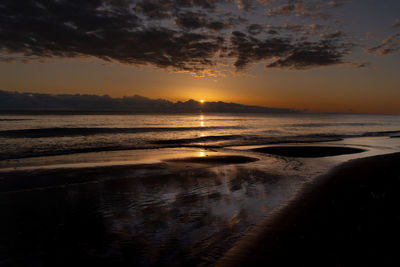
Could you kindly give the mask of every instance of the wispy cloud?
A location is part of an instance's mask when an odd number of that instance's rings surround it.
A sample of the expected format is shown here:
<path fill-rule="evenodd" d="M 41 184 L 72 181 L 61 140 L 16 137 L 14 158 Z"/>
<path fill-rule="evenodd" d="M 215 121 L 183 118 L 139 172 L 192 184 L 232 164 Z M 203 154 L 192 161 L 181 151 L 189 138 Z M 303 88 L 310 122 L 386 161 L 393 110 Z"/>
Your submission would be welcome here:
<path fill-rule="evenodd" d="M 393 34 L 388 37 L 382 41 L 379 45 L 372 47 L 366 50 L 367 53 L 372 54 L 376 54 L 381 56 L 393 53 L 400 50 L 400 46 L 399 41 L 400 34 Z"/>

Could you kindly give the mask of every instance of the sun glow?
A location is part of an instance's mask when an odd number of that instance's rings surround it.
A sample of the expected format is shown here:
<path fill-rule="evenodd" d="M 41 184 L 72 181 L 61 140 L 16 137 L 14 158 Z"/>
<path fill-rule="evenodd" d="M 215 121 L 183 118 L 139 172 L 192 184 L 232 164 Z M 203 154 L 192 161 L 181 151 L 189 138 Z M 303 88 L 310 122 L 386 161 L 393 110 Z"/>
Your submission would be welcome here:
<path fill-rule="evenodd" d="M 204 103 L 205 101 L 204 100 L 200 100 L 200 103 Z"/>

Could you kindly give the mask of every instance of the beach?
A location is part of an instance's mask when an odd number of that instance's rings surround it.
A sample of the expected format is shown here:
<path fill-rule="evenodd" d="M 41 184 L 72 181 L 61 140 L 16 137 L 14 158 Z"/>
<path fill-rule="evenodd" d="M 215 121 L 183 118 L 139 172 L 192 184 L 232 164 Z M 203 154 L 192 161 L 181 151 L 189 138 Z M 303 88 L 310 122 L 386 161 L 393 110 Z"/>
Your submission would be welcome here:
<path fill-rule="evenodd" d="M 396 197 L 395 192 L 397 184 L 399 141 L 395 118 L 385 117 L 388 126 L 376 125 L 375 118 L 366 117 L 361 124 L 359 117 L 346 117 L 346 122 L 322 123 L 320 117 L 282 117 L 202 116 L 168 116 L 162 117 L 174 127 L 168 127 L 154 119 L 152 126 L 105 130 L 110 118 L 89 117 L 96 122 L 89 130 L 82 127 L 86 122 L 69 117 L 31 117 L 27 127 L 18 120 L 3 120 L 8 129 L 0 132 L 5 147 L 0 164 L 0 210 L 5 219 L 0 221 L 0 262 L 2 266 L 67 266 L 80 264 L 102 266 L 241 266 L 245 264 L 278 266 L 347 265 L 346 256 L 355 261 L 365 251 L 371 252 L 359 262 L 366 263 L 384 256 L 389 264 L 395 259 L 382 243 L 390 232 L 395 236 Z M 114 124 L 120 125 L 137 121 L 135 117 L 117 117 Z M 211 125 L 199 131 L 197 124 Z M 182 120 L 191 125 L 178 128 Z M 380 239 L 380 228 L 386 231 Z M 65 129 L 55 131 L 50 126 Z M 376 220 L 385 216 L 385 221 Z"/>
<path fill-rule="evenodd" d="M 398 190 L 400 183 L 400 153 L 390 154 L 349 161 L 337 167 L 328 173 L 315 179 L 312 183 L 305 185 L 298 195 L 285 206 L 277 211 L 251 233 L 236 244 L 216 265 L 225 266 L 294 266 L 398 266 L 399 260 L 396 245 L 400 236 L 399 224 L 400 212 L 398 205 L 400 200 Z"/>

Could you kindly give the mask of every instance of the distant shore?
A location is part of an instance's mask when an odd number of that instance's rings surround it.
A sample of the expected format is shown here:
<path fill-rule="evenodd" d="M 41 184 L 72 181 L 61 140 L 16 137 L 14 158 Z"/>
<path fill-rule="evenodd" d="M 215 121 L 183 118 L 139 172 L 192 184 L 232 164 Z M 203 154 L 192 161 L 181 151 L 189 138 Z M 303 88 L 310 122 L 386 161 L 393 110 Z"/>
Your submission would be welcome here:
<path fill-rule="evenodd" d="M 23 93 L 0 90 L 0 110 L 4 111 L 23 112 L 29 112 L 29 114 L 41 114 L 36 112 L 43 112 L 47 113 L 60 112 L 59 114 L 66 114 L 69 112 L 96 112 L 102 114 L 110 112 L 113 114 L 124 113 L 138 114 L 145 113 L 196 113 L 201 112 L 232 113 L 299 113 L 299 111 L 294 109 L 258 106 L 218 101 L 219 102 L 199 101 L 191 99 L 183 102 L 181 101 L 174 102 L 164 99 L 152 99 L 138 95 L 115 98 L 105 95 L 101 96 L 97 95 L 65 94 L 59 94 Z"/>
<path fill-rule="evenodd" d="M 241 240 L 218 261 L 217 266 L 366 266 L 399 266 L 400 260 L 397 249 L 397 244 L 400 237 L 400 209 L 398 205 L 400 201 L 400 153 L 394 153 L 349 161 L 333 169 L 329 174 L 318 177 L 312 184 L 307 184 L 298 196 L 270 217 L 250 234 Z"/>

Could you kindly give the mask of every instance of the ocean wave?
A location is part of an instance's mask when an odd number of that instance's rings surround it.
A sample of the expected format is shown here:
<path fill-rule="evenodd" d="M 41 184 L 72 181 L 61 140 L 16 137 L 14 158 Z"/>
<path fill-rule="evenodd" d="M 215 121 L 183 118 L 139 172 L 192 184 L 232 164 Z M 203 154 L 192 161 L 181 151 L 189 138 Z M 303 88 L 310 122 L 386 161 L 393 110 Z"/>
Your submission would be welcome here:
<path fill-rule="evenodd" d="M 10 119 L 4 118 L 6 119 L 0 119 L 0 122 L 17 121 L 25 121 L 34 120 L 32 119 Z"/>
<path fill-rule="evenodd" d="M 243 129 L 243 127 L 233 126 L 211 126 L 207 127 L 153 127 L 131 128 L 42 128 L 32 129 L 12 130 L 0 131 L 0 137 L 13 138 L 33 138 L 56 137 L 81 136 L 87 136 L 103 134 L 130 134 L 137 133 L 160 132 L 170 132 L 193 131 L 223 130 L 226 129 Z"/>
<path fill-rule="evenodd" d="M 182 144 L 198 143 L 207 142 L 223 141 L 227 140 L 244 139 L 246 138 L 246 137 L 242 135 L 225 135 L 221 136 L 207 136 L 194 138 L 176 139 L 170 139 L 153 141 L 152 143 L 157 144 L 177 144 L 175 145 Z"/>
<path fill-rule="evenodd" d="M 208 118 L 205 120 L 210 121 L 246 121 L 246 122 L 250 120 L 247 118 Z"/>
<path fill-rule="evenodd" d="M 311 140 L 320 140 L 324 141 L 324 139 L 342 139 L 346 138 L 367 137 L 381 137 L 390 136 L 398 134 L 400 134 L 400 130 L 395 130 L 397 131 L 379 131 L 373 132 L 353 133 L 345 134 L 327 133 L 307 134 L 303 135 L 289 136 L 283 138 L 289 138 L 289 139 L 293 138 L 300 139 L 304 138 L 306 140 L 310 139 Z M 278 139 L 280 138 L 279 136 Z"/>
<path fill-rule="evenodd" d="M 186 147 L 203 145 L 205 147 L 219 147 L 264 145 L 298 143 L 313 143 L 339 141 L 346 138 L 367 137 L 373 137 L 396 136 L 400 134 L 400 131 L 380 131 L 376 132 L 369 132 L 349 134 L 323 133 L 312 134 L 296 135 L 270 136 L 256 135 L 237 135 L 215 136 L 211 136 L 195 138 L 162 140 L 152 142 L 153 144 L 162 145 L 168 145 L 168 147 L 178 146 L 186 146 Z"/>
<path fill-rule="evenodd" d="M 291 124 L 284 125 L 287 127 L 328 127 L 347 126 L 377 126 L 382 125 L 384 124 L 376 123 L 347 123 L 341 122 L 339 123 L 309 123 Z"/>
<path fill-rule="evenodd" d="M 142 145 L 116 145 L 92 147 L 59 149 L 58 150 L 53 147 L 43 148 L 37 151 L 29 149 L 12 152 L 11 151 L 5 152 L 0 152 L 0 160 L 15 160 L 19 159 L 28 158 L 44 157 L 66 155 L 86 153 L 106 152 L 113 151 L 141 150 L 157 149 L 164 148 L 196 148 L 209 149 L 222 148 L 222 145 L 206 144 L 167 144 L 163 145 L 159 144 L 144 144 Z"/>
<path fill-rule="evenodd" d="M 47 149 L 43 149 L 39 151 L 20 151 L 17 153 L 0 153 L 0 160 L 9 160 L 26 158 L 41 157 L 55 156 L 64 155 L 74 154 L 87 153 L 96 152 L 119 151 L 128 150 L 147 149 L 152 149 L 159 148 L 154 146 L 152 147 L 127 146 L 123 147 L 124 146 L 108 146 L 104 147 L 101 146 L 97 147 L 74 148 L 58 150 L 50 149 L 52 148 Z"/>
<path fill-rule="evenodd" d="M 359 136 L 362 137 L 373 137 L 377 136 L 375 137 L 384 136 L 389 136 L 393 135 L 400 134 L 400 131 L 380 131 L 376 132 L 367 132 Z"/>
<path fill-rule="evenodd" d="M 147 143 L 137 144 L 133 144 L 103 145 L 87 147 L 73 147 L 61 149 L 50 146 L 48 147 L 44 146 L 37 150 L 27 149 L 23 149 L 16 151 L 0 151 L 0 160 L 9 160 L 36 157 L 52 156 L 73 154 L 98 152 L 132 150 L 147 149 L 170 148 L 179 148 L 183 147 L 194 148 L 211 149 L 238 146 L 284 144 L 293 143 L 312 143 L 321 142 L 338 141 L 346 138 L 361 137 L 396 136 L 400 135 L 400 131 L 395 131 L 367 132 L 356 134 L 316 134 L 285 136 L 267 136 L 245 135 L 236 135 L 208 136 L 195 138 L 179 139 L 153 140 L 148 140 Z"/>

